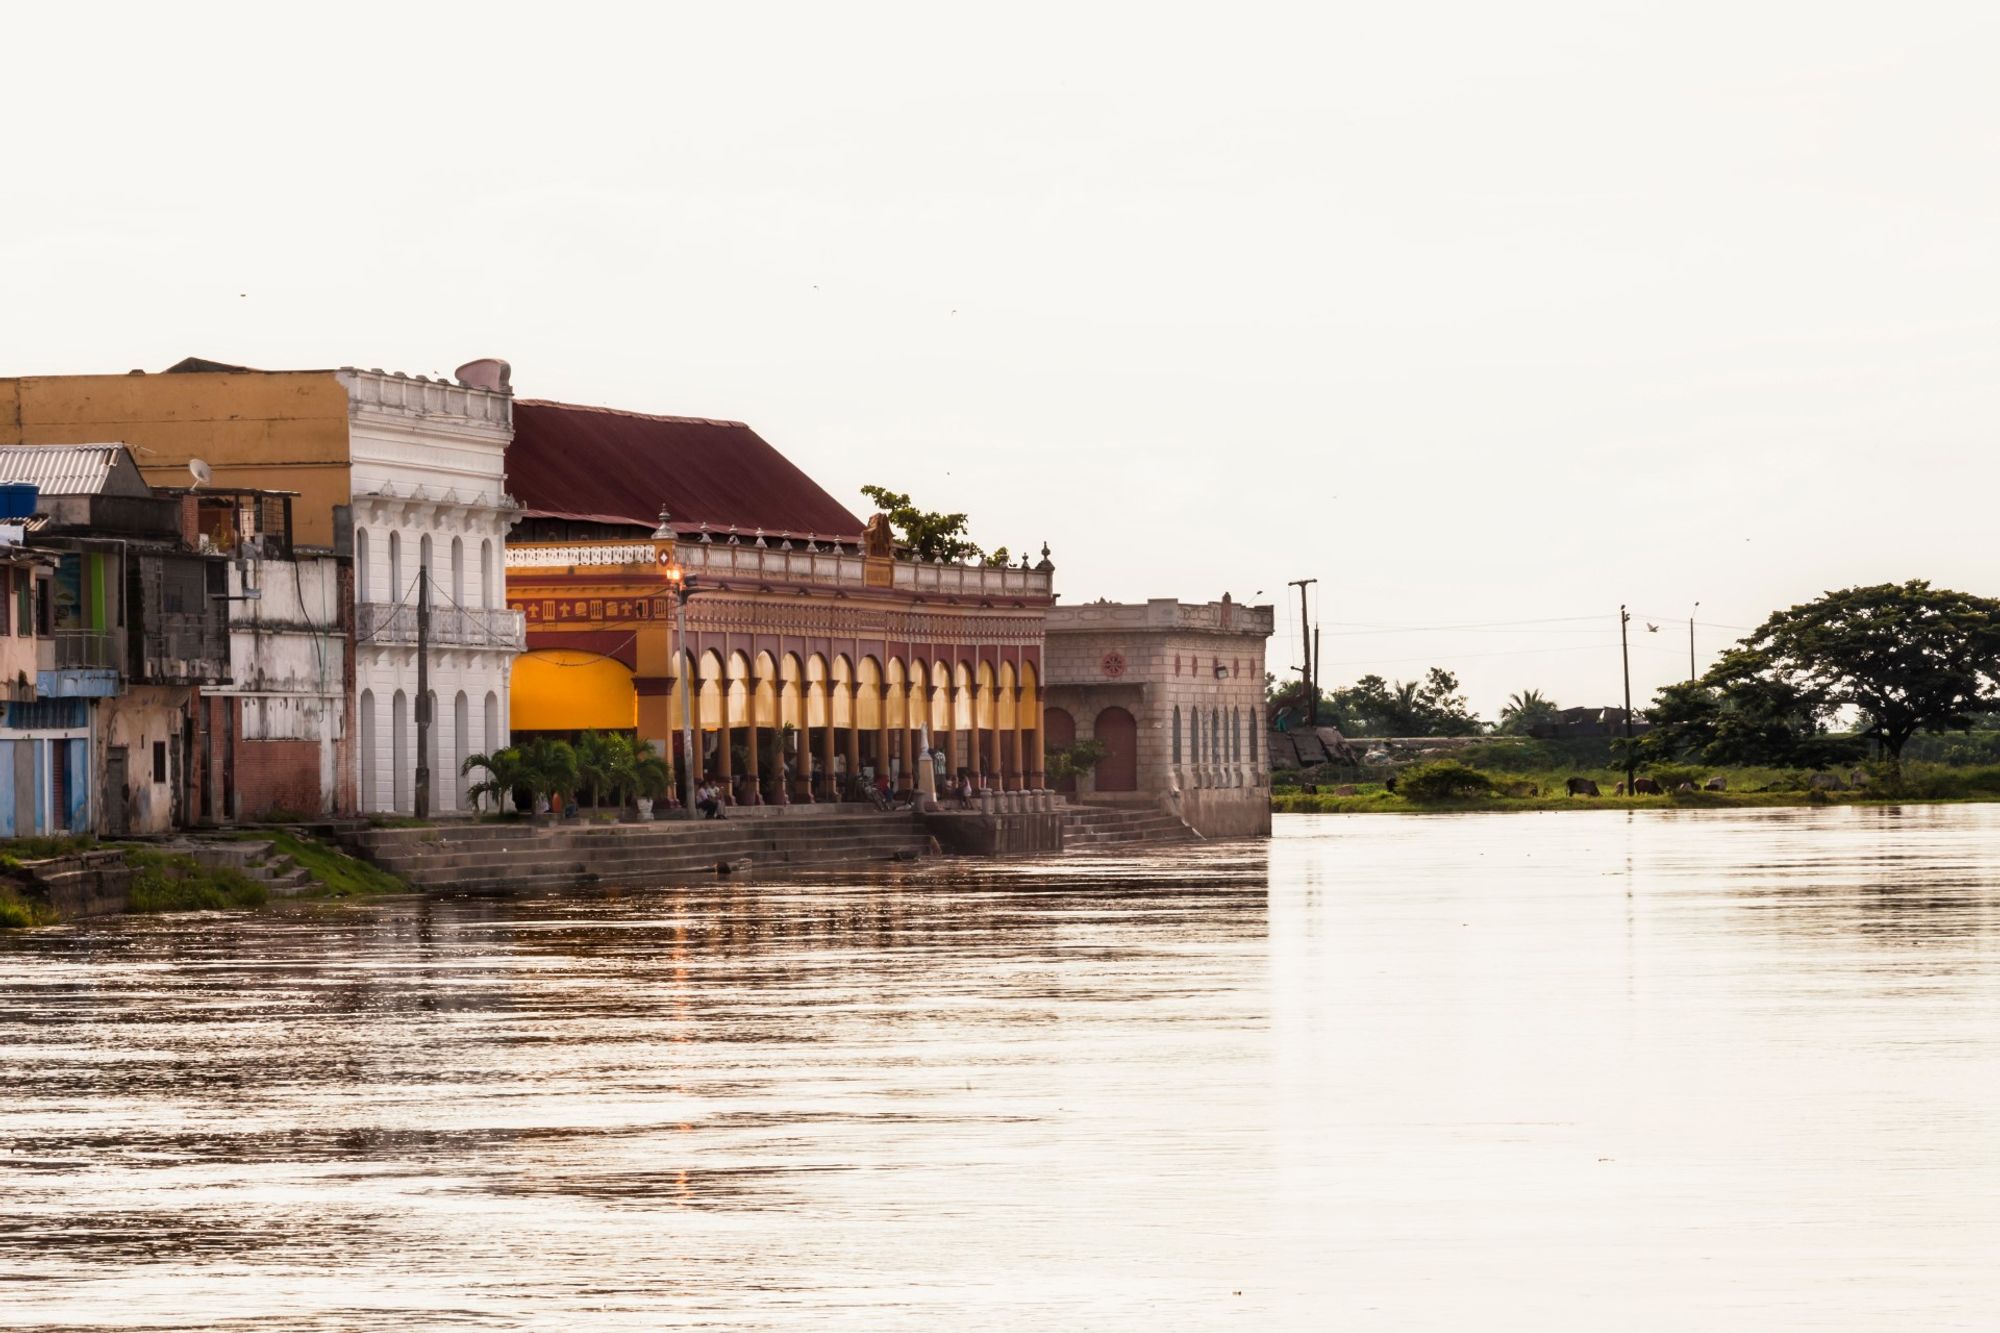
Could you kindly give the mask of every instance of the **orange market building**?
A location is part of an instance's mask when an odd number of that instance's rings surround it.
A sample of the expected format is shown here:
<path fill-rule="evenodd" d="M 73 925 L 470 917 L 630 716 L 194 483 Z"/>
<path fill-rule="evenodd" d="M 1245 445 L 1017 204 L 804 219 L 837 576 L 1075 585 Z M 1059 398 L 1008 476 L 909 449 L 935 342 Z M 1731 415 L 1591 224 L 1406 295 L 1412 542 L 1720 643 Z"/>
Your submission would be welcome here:
<path fill-rule="evenodd" d="M 894 789 L 906 789 L 928 742 L 939 774 L 1001 791 L 1043 788 L 1042 684 L 1044 621 L 1052 601 L 1052 565 L 993 567 L 918 561 L 893 544 L 885 518 L 864 523 L 744 424 L 517 399 L 507 465 L 509 489 L 524 509 L 506 551 L 506 599 L 525 618 L 527 650 L 513 666 L 509 728 L 516 740 L 595 729 L 630 731 L 655 745 L 681 775 L 683 705 L 698 740 L 697 776 L 715 776 L 738 802 L 773 803 L 839 800 L 886 772 Z M 677 566 L 690 582 L 686 643 L 677 643 L 671 570 Z"/>

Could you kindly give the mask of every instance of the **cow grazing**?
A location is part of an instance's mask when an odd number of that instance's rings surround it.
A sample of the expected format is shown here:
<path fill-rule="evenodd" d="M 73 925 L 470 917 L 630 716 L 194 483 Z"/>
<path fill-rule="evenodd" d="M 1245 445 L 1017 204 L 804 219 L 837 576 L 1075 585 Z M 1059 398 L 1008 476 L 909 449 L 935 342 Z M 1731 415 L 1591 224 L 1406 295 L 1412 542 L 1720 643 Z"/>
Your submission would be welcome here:
<path fill-rule="evenodd" d="M 1694 793 L 1697 789 L 1692 782 L 1683 781 L 1674 788 L 1674 793 L 1677 795 Z"/>
<path fill-rule="evenodd" d="M 1726 790 L 1726 779 L 1719 775 L 1709 779 L 1704 785 L 1705 790 L 1713 792 L 1722 792 Z"/>
<path fill-rule="evenodd" d="M 1664 794 L 1663 790 L 1658 782 L 1654 779 L 1646 777 L 1635 778 L 1632 784 L 1632 794 L 1659 795 Z"/>
<path fill-rule="evenodd" d="M 1572 777 L 1566 780 L 1566 794 L 1571 797 L 1578 796 L 1598 797 L 1600 793 L 1598 786 L 1593 780 L 1579 777 Z"/>

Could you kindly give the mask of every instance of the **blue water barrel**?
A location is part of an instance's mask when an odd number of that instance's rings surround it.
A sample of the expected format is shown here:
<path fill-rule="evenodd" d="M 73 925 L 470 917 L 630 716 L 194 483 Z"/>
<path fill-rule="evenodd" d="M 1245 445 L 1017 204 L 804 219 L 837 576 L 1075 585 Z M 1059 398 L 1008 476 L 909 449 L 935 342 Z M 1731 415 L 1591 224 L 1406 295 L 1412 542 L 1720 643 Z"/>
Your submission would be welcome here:
<path fill-rule="evenodd" d="M 39 486 L 29 483 L 0 483 L 0 522 L 10 522 L 28 518 L 36 512 L 39 496 Z"/>

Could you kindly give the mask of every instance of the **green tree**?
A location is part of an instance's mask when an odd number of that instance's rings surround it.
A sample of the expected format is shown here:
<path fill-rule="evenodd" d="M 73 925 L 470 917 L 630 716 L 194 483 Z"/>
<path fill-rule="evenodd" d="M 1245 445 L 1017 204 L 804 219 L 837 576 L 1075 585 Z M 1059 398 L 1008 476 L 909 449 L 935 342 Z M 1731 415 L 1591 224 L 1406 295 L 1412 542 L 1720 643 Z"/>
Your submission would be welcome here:
<path fill-rule="evenodd" d="M 1556 703 L 1534 689 L 1527 689 L 1511 695 L 1499 714 L 1498 733 L 1520 737 L 1530 735 L 1535 726 L 1554 722 L 1560 711 Z"/>
<path fill-rule="evenodd" d="M 516 791 L 527 788 L 520 750 L 509 746 L 489 754 L 473 754 L 461 764 L 461 776 L 481 772 L 486 776 L 468 787 L 468 796 L 476 809 L 483 801 L 490 801 L 495 811 L 504 811 Z"/>
<path fill-rule="evenodd" d="M 983 550 L 967 537 L 968 515 L 964 513 L 938 513 L 917 509 L 910 496 L 876 485 L 865 485 L 860 488 L 862 494 L 887 516 L 900 541 L 920 560 L 933 561 L 939 558 L 953 562 L 986 560 Z M 1006 557 L 1005 547 L 994 553 L 1003 564 Z"/>
<path fill-rule="evenodd" d="M 1340 728 L 1344 734 L 1379 736 L 1449 736 L 1477 734 L 1482 728 L 1478 718 L 1471 713 L 1454 674 L 1435 666 L 1419 681 L 1392 682 L 1373 674 L 1362 677 L 1352 686 L 1335 691 L 1321 708 L 1322 719 Z"/>
<path fill-rule="evenodd" d="M 1742 674 L 1784 687 L 1827 709 L 1855 708 L 1867 722 L 1862 734 L 1879 743 L 1891 782 L 1899 779 L 1902 748 L 1916 732 L 1970 728 L 1974 713 L 2000 704 L 2000 601 L 1933 587 L 1925 580 L 1839 590 L 1771 616 L 1744 644 Z"/>
<path fill-rule="evenodd" d="M 519 750 L 521 785 L 534 795 L 548 797 L 552 811 L 561 812 L 562 796 L 575 794 L 578 785 L 579 767 L 576 751 L 568 742 L 539 735 Z"/>
<path fill-rule="evenodd" d="M 1635 741 L 1640 761 L 1651 766 L 1679 760 L 1709 765 L 1763 765 L 1818 769 L 1859 759 L 1866 745 L 1855 737 L 1829 734 L 1833 710 L 1824 699 L 1812 697 L 1784 682 L 1756 675 L 1739 651 L 1729 654 L 1701 681 L 1675 683 L 1660 690 L 1647 714 L 1651 728 Z"/>

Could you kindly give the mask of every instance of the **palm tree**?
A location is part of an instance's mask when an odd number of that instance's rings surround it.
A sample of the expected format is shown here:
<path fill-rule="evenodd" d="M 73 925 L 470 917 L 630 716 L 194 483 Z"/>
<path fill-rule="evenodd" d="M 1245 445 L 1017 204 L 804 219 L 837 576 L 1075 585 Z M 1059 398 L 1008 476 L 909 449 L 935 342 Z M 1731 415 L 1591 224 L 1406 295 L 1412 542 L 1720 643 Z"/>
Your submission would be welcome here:
<path fill-rule="evenodd" d="M 476 810 L 482 799 L 491 798 L 495 811 L 504 811 L 516 791 L 527 785 L 521 752 L 508 746 L 489 754 L 472 754 L 461 764 L 461 775 L 468 775 L 481 770 L 486 776 L 468 787 L 467 793 Z"/>
<path fill-rule="evenodd" d="M 522 785 L 538 796 L 547 796 L 552 811 L 560 813 L 562 796 L 574 794 L 578 785 L 579 767 L 576 752 L 567 741 L 537 737 L 520 749 Z"/>
<path fill-rule="evenodd" d="M 1501 710 L 1498 730 L 1503 734 L 1528 735 L 1533 727 L 1553 720 L 1559 710 L 1554 702 L 1534 689 L 1526 689 L 1512 695 Z"/>
<path fill-rule="evenodd" d="M 625 768 L 629 766 L 631 741 L 621 733 L 606 733 L 587 731 L 578 737 L 574 749 L 578 771 L 577 782 L 579 787 L 588 791 L 592 810 L 598 809 L 608 794 L 615 799 L 619 796 Z"/>

